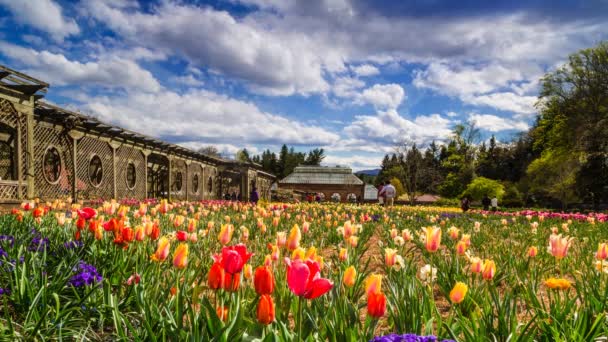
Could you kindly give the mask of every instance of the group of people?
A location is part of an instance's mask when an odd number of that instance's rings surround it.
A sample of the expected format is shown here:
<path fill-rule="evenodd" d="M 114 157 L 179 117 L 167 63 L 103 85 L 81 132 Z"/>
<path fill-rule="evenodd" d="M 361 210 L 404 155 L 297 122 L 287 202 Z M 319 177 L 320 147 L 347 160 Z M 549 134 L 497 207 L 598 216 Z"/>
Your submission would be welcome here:
<path fill-rule="evenodd" d="M 492 212 L 493 211 L 497 211 L 498 209 L 498 200 L 496 196 L 494 196 L 491 200 L 487 194 L 482 198 L 482 199 L 481 203 L 484 211 L 489 211 L 491 207 Z M 471 200 L 469 196 L 463 196 L 461 199 L 461 208 L 463 212 L 467 212 L 470 208 L 471 202 Z"/>
<path fill-rule="evenodd" d="M 239 192 L 237 195 L 236 191 L 233 191 L 232 194 L 228 193 L 224 194 L 224 200 L 231 201 L 242 201 L 242 196 Z M 256 205 L 259 200 L 259 194 L 256 187 L 254 186 L 251 191 L 250 194 L 249 200 Z"/>
<path fill-rule="evenodd" d="M 381 184 L 378 190 L 378 200 L 380 205 L 389 206 L 393 206 L 394 202 L 394 198 L 396 197 L 396 188 L 389 182 L 391 181 L 386 181 L 382 184 Z"/>

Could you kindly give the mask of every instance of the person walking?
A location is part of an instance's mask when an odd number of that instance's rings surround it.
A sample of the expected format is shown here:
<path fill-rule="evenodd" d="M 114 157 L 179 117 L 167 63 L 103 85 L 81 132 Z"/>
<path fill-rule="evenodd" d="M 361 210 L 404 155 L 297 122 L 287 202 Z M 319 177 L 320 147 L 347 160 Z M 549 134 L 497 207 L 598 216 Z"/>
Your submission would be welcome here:
<path fill-rule="evenodd" d="M 394 186 L 389 182 L 391 181 L 387 181 L 385 185 L 382 189 L 380 193 L 381 196 L 382 194 L 385 198 L 385 206 L 391 207 L 394 203 L 394 198 L 396 195 L 396 190 Z"/>
<path fill-rule="evenodd" d="M 491 201 L 487 194 L 483 196 L 482 202 L 483 210 L 488 212 Z"/>
<path fill-rule="evenodd" d="M 496 194 L 491 200 L 491 210 L 494 212 L 496 212 L 498 208 L 498 200 Z"/>
<path fill-rule="evenodd" d="M 259 195 L 256 187 L 253 187 L 250 196 L 250 201 L 255 205 L 257 205 L 257 203 L 259 200 Z"/>
<path fill-rule="evenodd" d="M 384 195 L 382 193 L 383 187 L 384 189 L 384 184 L 382 183 L 380 183 L 378 190 L 378 202 L 380 206 L 383 206 L 384 204 Z"/>
<path fill-rule="evenodd" d="M 470 202 L 467 196 L 463 196 L 461 199 L 461 210 L 465 213 L 469 210 L 470 204 Z"/>

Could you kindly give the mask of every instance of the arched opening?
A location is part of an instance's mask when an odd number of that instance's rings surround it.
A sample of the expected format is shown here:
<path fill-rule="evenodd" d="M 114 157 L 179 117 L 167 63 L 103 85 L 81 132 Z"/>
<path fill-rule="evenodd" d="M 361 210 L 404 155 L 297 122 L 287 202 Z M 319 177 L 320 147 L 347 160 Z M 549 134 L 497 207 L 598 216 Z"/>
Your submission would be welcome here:
<path fill-rule="evenodd" d="M 98 187 L 101 185 L 103 178 L 103 168 L 101 159 L 98 155 L 94 155 L 91 159 L 89 163 L 89 179 L 91 183 L 94 187 Z"/>
<path fill-rule="evenodd" d="M 148 187 L 148 198 L 167 198 L 169 189 L 169 179 L 168 175 L 169 161 L 164 155 L 153 153 L 148 156 L 148 173 L 147 177 Z"/>
<path fill-rule="evenodd" d="M 0 122 L 0 180 L 17 180 L 17 174 L 16 159 L 17 155 L 16 150 L 16 132 L 14 128 Z"/>

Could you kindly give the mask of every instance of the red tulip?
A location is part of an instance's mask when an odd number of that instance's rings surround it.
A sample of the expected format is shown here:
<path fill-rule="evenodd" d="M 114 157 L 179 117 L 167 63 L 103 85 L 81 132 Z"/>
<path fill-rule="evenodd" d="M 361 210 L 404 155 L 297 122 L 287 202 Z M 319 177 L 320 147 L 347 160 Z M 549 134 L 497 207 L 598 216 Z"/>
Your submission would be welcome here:
<path fill-rule="evenodd" d="M 254 281 L 254 286 L 257 293 L 261 295 L 271 294 L 273 292 L 275 284 L 274 283 L 274 277 L 272 272 L 270 268 L 266 266 L 260 266 L 255 270 Z"/>
<path fill-rule="evenodd" d="M 241 272 L 245 264 L 254 253 L 247 253 L 247 247 L 243 244 L 238 244 L 236 245 L 222 248 L 222 253 L 220 257 L 216 256 L 216 261 L 221 262 L 222 266 L 227 273 L 231 274 L 235 274 Z"/>
<path fill-rule="evenodd" d="M 287 281 L 291 292 L 298 296 L 303 296 L 307 299 L 314 299 L 328 292 L 333 287 L 333 283 L 329 279 L 321 278 L 319 272 L 320 268 L 318 263 L 316 261 L 308 260 L 305 262 L 298 260 L 291 261 L 288 257 L 285 261 L 287 265 Z"/>
<path fill-rule="evenodd" d="M 370 316 L 374 318 L 380 318 L 385 315 L 386 309 L 386 296 L 381 292 L 379 293 L 372 293 L 368 294 L 367 311 Z"/>
<path fill-rule="evenodd" d="M 95 217 L 97 215 L 97 211 L 95 209 L 88 207 L 86 207 L 82 209 L 77 211 L 78 214 L 80 218 L 83 218 L 84 220 L 88 220 Z"/>
<path fill-rule="evenodd" d="M 32 214 L 34 218 L 38 218 L 44 215 L 45 211 L 44 208 L 40 207 L 38 207 L 33 210 Z"/>
<path fill-rule="evenodd" d="M 223 278 L 225 277 L 225 273 L 220 263 L 219 262 L 215 262 L 210 269 L 208 275 L 208 280 L 207 280 L 209 288 L 216 290 L 223 287 Z"/>
<path fill-rule="evenodd" d="M 258 305 L 257 312 L 257 317 L 258 321 L 262 324 L 267 325 L 273 322 L 275 318 L 275 307 L 271 296 L 267 294 L 263 294 L 260 298 Z"/>
<path fill-rule="evenodd" d="M 188 237 L 188 235 L 186 231 L 177 231 L 176 236 L 177 240 L 180 241 L 186 241 Z"/>
<path fill-rule="evenodd" d="M 76 223 L 76 226 L 78 230 L 80 230 L 84 229 L 86 222 L 86 220 L 81 217 L 80 216 Z"/>

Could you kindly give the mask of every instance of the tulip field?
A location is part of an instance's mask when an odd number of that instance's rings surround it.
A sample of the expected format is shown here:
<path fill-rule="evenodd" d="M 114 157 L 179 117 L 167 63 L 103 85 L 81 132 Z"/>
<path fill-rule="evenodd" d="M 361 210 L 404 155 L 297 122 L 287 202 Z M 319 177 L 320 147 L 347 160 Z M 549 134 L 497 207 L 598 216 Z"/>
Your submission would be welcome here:
<path fill-rule="evenodd" d="M 388 209 L 377 205 L 248 203 L 213 201 L 191 203 L 148 200 L 80 204 L 58 201 L 51 203 L 25 203 L 0 217 L 0 340 L 157 341 L 591 341 L 608 338 L 608 216 L 604 214 L 560 214 L 532 211 L 507 213 L 463 212 L 456 208 L 396 206 Z"/>

